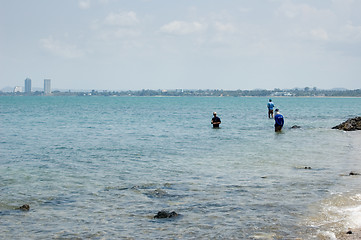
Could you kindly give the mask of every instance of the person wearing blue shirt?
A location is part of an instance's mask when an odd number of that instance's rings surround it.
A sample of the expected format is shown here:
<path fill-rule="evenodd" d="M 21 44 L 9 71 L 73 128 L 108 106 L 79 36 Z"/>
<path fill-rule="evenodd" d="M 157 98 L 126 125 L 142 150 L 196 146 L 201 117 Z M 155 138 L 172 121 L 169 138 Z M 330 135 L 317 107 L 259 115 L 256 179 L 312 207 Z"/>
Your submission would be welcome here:
<path fill-rule="evenodd" d="M 268 116 L 269 118 L 273 118 L 273 112 L 274 104 L 270 98 L 269 101 L 267 105 L 268 109 Z"/>
<path fill-rule="evenodd" d="M 274 118 L 275 122 L 275 132 L 279 132 L 281 131 L 284 124 L 284 119 L 283 115 L 279 112 L 279 109 L 276 109 L 275 111 L 276 113 Z"/>

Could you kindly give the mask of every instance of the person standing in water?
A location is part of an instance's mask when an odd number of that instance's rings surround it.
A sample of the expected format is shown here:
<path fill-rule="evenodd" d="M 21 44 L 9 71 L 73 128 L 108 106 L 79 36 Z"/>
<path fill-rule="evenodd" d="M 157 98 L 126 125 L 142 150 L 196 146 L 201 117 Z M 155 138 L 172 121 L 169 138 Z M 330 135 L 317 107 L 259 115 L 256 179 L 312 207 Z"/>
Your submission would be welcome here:
<path fill-rule="evenodd" d="M 213 112 L 213 116 L 214 116 L 212 119 L 211 123 L 213 126 L 213 128 L 219 128 L 219 124 L 221 124 L 221 119 L 218 117 L 216 112 Z"/>
<path fill-rule="evenodd" d="M 274 104 L 270 98 L 269 101 L 267 105 L 268 111 L 268 116 L 269 118 L 273 118 L 273 112 Z"/>
<path fill-rule="evenodd" d="M 279 109 L 276 109 L 275 112 L 275 118 L 274 116 L 275 124 L 275 132 L 279 132 L 281 131 L 284 124 L 284 119 L 283 115 L 279 112 Z"/>

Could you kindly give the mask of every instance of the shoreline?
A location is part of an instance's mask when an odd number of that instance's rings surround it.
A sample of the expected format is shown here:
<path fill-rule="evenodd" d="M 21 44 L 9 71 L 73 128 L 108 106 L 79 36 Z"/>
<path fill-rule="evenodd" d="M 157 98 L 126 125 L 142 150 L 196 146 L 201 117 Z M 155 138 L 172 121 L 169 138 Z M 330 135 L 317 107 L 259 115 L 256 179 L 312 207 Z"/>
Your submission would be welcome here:
<path fill-rule="evenodd" d="M 351 229 L 347 232 L 341 232 L 334 235 L 336 235 L 336 239 L 341 240 L 356 240 L 361 239 L 361 228 L 357 228 L 359 229 Z"/>

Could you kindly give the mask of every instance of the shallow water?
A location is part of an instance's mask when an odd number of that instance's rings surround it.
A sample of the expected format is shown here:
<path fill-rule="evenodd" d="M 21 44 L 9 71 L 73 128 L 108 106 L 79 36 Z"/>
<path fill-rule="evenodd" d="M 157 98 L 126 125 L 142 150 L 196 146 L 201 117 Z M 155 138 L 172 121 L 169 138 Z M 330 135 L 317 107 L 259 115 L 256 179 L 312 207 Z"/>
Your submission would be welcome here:
<path fill-rule="evenodd" d="M 361 133 L 339 131 L 330 129 L 350 117 L 361 116 L 361 98 L 278 98 L 272 99 L 285 117 L 285 126 L 282 133 L 274 133 L 273 120 L 267 118 L 267 98 L 153 97 L 0 97 L 0 222 L 1 226 L 0 239 L 195 239 L 280 239 L 299 238 L 303 239 L 320 238 L 351 227 L 360 227 L 360 188 L 361 176 L 347 176 L 350 171 L 361 172 Z M 154 215 L 162 209 L 179 213 L 179 217 L 172 219 L 153 219 Z M 221 129 L 212 129 L 210 122 L 213 111 L 217 111 L 222 120 Z M 14 209 L 24 204 L 29 204 L 31 209 L 27 213 Z M 289 129 L 294 125 L 300 125 L 301 129 Z"/>

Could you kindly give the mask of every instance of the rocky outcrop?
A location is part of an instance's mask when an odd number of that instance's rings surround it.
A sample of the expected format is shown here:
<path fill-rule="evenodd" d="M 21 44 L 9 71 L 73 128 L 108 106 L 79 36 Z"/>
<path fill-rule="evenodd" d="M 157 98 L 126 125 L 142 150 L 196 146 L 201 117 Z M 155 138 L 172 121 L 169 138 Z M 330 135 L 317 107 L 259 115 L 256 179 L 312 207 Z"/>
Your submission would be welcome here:
<path fill-rule="evenodd" d="M 29 211 L 30 210 L 30 206 L 27 204 L 25 204 L 23 205 L 17 209 L 24 211 Z"/>
<path fill-rule="evenodd" d="M 354 117 L 356 118 L 351 118 L 344 122 L 332 128 L 332 129 L 336 129 L 346 131 L 350 131 L 361 130 L 361 117 Z"/>
<path fill-rule="evenodd" d="M 163 211 L 160 211 L 157 213 L 158 214 L 153 217 L 156 218 L 170 218 L 177 217 L 178 215 L 178 213 L 174 212 L 175 211 L 170 212 L 162 210 Z"/>

